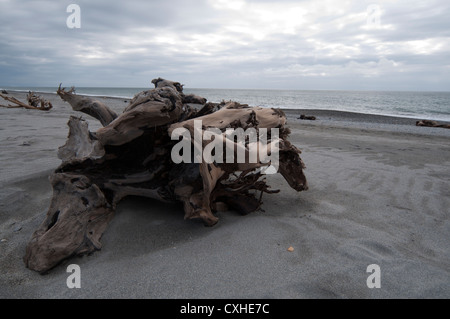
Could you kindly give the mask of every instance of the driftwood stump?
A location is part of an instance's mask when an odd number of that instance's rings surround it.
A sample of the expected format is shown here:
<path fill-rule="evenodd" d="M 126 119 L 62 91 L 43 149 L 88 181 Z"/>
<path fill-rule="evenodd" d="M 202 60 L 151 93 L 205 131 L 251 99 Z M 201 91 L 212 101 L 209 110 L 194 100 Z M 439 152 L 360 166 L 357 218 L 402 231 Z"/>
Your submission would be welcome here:
<path fill-rule="evenodd" d="M 86 120 L 72 116 L 68 122 L 69 132 L 66 144 L 59 149 L 58 156 L 63 162 L 50 177 L 53 190 L 53 197 L 46 218 L 33 235 L 26 249 L 24 260 L 27 267 L 38 272 L 46 272 L 63 260 L 74 255 L 90 253 L 101 248 L 100 239 L 114 213 L 116 205 L 126 196 L 133 195 L 154 198 L 164 202 L 179 201 L 183 203 L 185 219 L 201 218 L 207 226 L 212 226 L 219 220 L 213 213 L 221 209 L 231 209 L 247 214 L 260 208 L 262 194 L 279 192 L 270 190 L 265 180 L 264 169 L 274 164 L 258 155 L 256 162 L 248 160 L 252 150 L 267 146 L 269 153 L 277 150 L 279 155 L 278 171 L 295 191 L 307 190 L 307 182 L 303 173 L 304 165 L 299 155 L 300 151 L 287 140 L 290 131 L 286 128 L 286 117 L 280 110 L 246 106 L 234 102 L 206 103 L 206 99 L 193 95 L 184 95 L 182 84 L 158 78 L 152 81 L 156 88 L 136 94 L 122 114 L 118 115 L 102 103 L 83 96 L 76 95 L 73 90 L 58 89 L 57 94 L 75 110 L 91 115 L 104 125 L 96 132 L 90 132 Z M 245 129 L 253 128 L 258 136 L 266 129 L 278 129 L 279 137 L 276 147 L 272 143 L 275 137 L 269 134 L 266 142 L 262 141 L 240 143 L 227 137 L 226 130 L 240 128 Z M 212 143 L 223 146 L 235 155 L 241 150 L 246 157 L 244 161 L 238 161 L 238 155 L 231 161 L 205 161 L 194 154 L 211 147 Z M 193 135 L 205 136 L 209 128 L 215 128 L 214 138 L 202 139 L 200 144 L 193 140 L 185 140 L 185 136 L 173 139 L 173 133 L 180 129 Z M 193 160 L 174 163 L 173 156 L 175 146 L 184 141 L 189 143 L 190 156 L 183 149 L 183 156 Z"/>

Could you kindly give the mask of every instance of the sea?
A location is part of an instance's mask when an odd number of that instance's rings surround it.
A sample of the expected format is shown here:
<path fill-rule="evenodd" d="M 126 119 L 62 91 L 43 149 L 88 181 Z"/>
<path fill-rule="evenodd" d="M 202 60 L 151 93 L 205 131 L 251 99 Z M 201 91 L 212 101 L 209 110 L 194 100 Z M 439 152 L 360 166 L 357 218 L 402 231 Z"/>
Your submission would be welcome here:
<path fill-rule="evenodd" d="M 366 91 L 342 91 L 320 90 L 283 90 L 261 89 L 212 89 L 190 88 L 184 87 L 184 94 L 195 94 L 206 98 L 209 102 L 234 101 L 252 106 L 270 107 L 292 109 L 310 109 L 343 111 L 360 113 L 435 120 L 450 122 L 450 92 Z M 150 88 L 122 88 L 100 87 L 77 87 L 75 93 L 92 96 L 105 96 L 129 99 L 136 94 Z M 55 92 L 57 88 L 33 87 L 21 88 L 17 87 L 3 88 L 8 90 L 43 92 Z"/>

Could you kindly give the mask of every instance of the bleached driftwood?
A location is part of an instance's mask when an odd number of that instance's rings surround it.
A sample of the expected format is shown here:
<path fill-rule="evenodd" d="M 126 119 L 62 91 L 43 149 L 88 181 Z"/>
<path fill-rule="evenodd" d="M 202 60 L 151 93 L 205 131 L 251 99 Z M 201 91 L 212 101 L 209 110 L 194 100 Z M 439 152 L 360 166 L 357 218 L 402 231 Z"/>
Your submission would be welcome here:
<path fill-rule="evenodd" d="M 1 107 L 12 108 L 23 108 L 35 110 L 50 111 L 48 110 L 52 109 L 52 104 L 48 101 L 37 95 L 33 92 L 29 92 L 27 96 L 27 100 L 28 104 L 22 102 L 15 98 L 11 96 L 7 96 L 2 92 L 0 95 L 3 99 L 12 103 L 13 103 L 13 105 L 9 104 L 7 106 L 1 105 L 0 104 Z"/>
<path fill-rule="evenodd" d="M 27 248 L 24 260 L 27 267 L 40 272 L 45 272 L 70 256 L 92 252 L 101 248 L 100 239 L 112 217 L 117 204 L 126 196 L 133 195 L 154 198 L 164 202 L 181 201 L 186 219 L 201 218 L 207 226 L 212 226 L 219 220 L 213 213 L 220 209 L 231 209 L 247 214 L 261 207 L 261 194 L 278 192 L 269 189 L 261 169 L 270 166 L 272 162 L 265 162 L 259 157 L 256 162 L 223 162 L 217 161 L 183 162 L 176 164 L 172 159 L 171 152 L 179 140 L 171 140 L 172 133 L 177 129 L 183 128 L 192 134 L 204 134 L 208 128 L 215 128 L 217 133 L 214 140 L 235 152 L 242 147 L 247 157 L 251 144 L 240 144 L 236 141 L 227 139 L 226 128 L 254 128 L 259 135 L 262 129 L 278 128 L 279 132 L 279 172 L 296 191 L 307 190 L 307 182 L 303 173 L 304 165 L 299 155 L 300 151 L 287 140 L 290 131 L 286 128 L 286 117 L 280 110 L 252 107 L 233 102 L 224 102 L 220 104 L 206 103 L 206 99 L 192 95 L 185 95 L 181 83 L 160 79 L 152 80 L 156 88 L 137 94 L 119 116 L 102 103 L 75 94 L 73 90 L 58 89 L 58 94 L 76 110 L 89 114 L 98 119 L 104 126 L 95 132 L 90 132 L 85 120 L 72 116 L 69 121 L 69 135 L 66 144 L 59 149 L 58 155 L 62 162 L 50 178 L 54 191 L 52 201 L 45 220 L 32 236 Z M 199 146 L 192 140 L 191 149 L 204 150 L 212 140 L 203 140 Z M 201 121 L 202 125 L 199 129 L 193 120 Z M 259 140 L 256 147 L 264 147 Z"/>

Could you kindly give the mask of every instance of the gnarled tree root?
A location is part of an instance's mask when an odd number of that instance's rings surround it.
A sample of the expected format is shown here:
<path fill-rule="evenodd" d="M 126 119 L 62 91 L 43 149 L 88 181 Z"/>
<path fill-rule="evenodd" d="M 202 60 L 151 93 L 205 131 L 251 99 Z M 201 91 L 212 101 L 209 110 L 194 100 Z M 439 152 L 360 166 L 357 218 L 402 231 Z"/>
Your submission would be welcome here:
<path fill-rule="evenodd" d="M 295 190 L 302 191 L 308 188 L 306 179 L 303 173 L 304 165 L 299 155 L 300 151 L 287 140 L 290 131 L 286 128 L 286 117 L 280 110 L 251 107 L 233 102 L 224 102 L 220 104 L 206 103 L 206 99 L 193 95 L 184 95 L 181 83 L 160 79 L 152 80 L 156 88 L 136 94 L 122 114 L 118 115 L 102 103 L 75 94 L 73 89 L 67 91 L 60 87 L 57 93 L 76 110 L 91 115 L 104 125 L 95 133 L 88 130 L 87 122 L 80 118 L 71 117 L 69 121 L 69 134 L 66 144 L 59 149 L 58 155 L 62 163 L 49 178 L 53 187 L 53 198 L 45 220 L 34 233 L 26 249 L 24 260 L 27 267 L 39 272 L 46 272 L 70 256 L 89 253 L 101 248 L 100 239 L 114 213 L 115 207 L 124 197 L 132 195 L 154 198 L 164 202 L 178 201 L 183 203 L 185 219 L 201 218 L 208 227 L 217 224 L 218 218 L 213 214 L 220 209 L 234 209 L 245 215 L 261 207 L 262 194 L 279 192 L 270 189 L 265 180 L 263 170 L 273 164 L 260 156 L 254 161 L 197 161 L 176 163 L 172 160 L 172 149 L 180 141 L 171 139 L 173 131 L 181 128 L 192 134 L 204 134 L 208 128 L 216 128 L 216 134 L 212 140 L 203 139 L 199 145 L 193 139 L 188 146 L 194 150 L 204 150 L 213 142 L 236 154 L 240 148 L 249 160 L 250 147 L 266 147 L 269 153 L 279 149 L 279 164 L 278 171 Z M 279 140 L 275 148 L 274 139 L 270 134 L 266 144 L 259 141 L 251 146 L 250 142 L 240 143 L 227 137 L 226 133 L 229 128 L 255 129 L 258 135 L 262 135 L 262 129 L 279 129 Z M 201 121 L 202 127 L 197 127 L 195 121 Z"/>

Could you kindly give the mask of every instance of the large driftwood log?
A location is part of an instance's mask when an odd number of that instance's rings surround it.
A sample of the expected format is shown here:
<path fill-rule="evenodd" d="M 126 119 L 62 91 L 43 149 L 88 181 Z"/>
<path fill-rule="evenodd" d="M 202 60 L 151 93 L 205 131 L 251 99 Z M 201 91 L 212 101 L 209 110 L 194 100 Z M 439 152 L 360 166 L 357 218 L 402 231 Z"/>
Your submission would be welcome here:
<path fill-rule="evenodd" d="M 279 157 L 278 171 L 295 191 L 307 190 L 307 182 L 303 173 L 304 165 L 299 155 L 300 151 L 287 140 L 290 131 L 286 128 L 286 116 L 279 110 L 248 106 L 233 102 L 206 103 L 206 99 L 193 95 L 184 95 L 182 84 L 158 78 L 152 81 L 156 88 L 137 94 L 119 116 L 102 103 L 75 94 L 73 88 L 67 91 L 59 86 L 58 95 L 76 110 L 91 115 L 104 125 L 96 132 L 90 132 L 86 120 L 72 116 L 69 121 L 69 134 L 66 144 L 59 149 L 58 156 L 63 161 L 50 178 L 53 189 L 53 198 L 45 220 L 34 233 L 26 249 L 24 260 L 27 267 L 40 272 L 46 272 L 68 257 L 92 252 L 101 248 L 100 239 L 113 215 L 116 206 L 124 197 L 132 195 L 154 198 L 164 202 L 181 201 L 183 205 L 186 219 L 201 218 L 207 226 L 213 226 L 218 220 L 214 212 L 225 209 L 232 209 L 247 214 L 258 209 L 261 205 L 262 194 L 279 192 L 270 189 L 265 180 L 264 169 L 274 164 L 258 153 L 256 161 L 249 161 L 251 150 L 266 148 L 268 155 L 278 151 Z M 188 140 L 192 161 L 174 162 L 172 155 L 175 146 L 185 139 L 172 139 L 172 134 L 178 129 L 182 129 L 194 136 L 198 134 L 203 137 L 210 127 L 215 129 L 214 138 L 201 140 L 200 144 L 194 140 Z M 279 129 L 279 139 L 275 142 L 275 136 L 269 135 L 266 142 L 259 140 L 252 144 L 250 140 L 243 143 L 227 136 L 227 129 L 245 129 L 253 128 L 259 137 L 265 129 Z M 245 156 L 245 161 L 239 161 L 236 155 L 232 161 L 219 160 L 207 161 L 195 155 L 211 147 L 212 143 L 223 146 L 225 150 L 235 155 L 241 150 Z M 195 125 L 201 121 L 201 127 Z"/>

